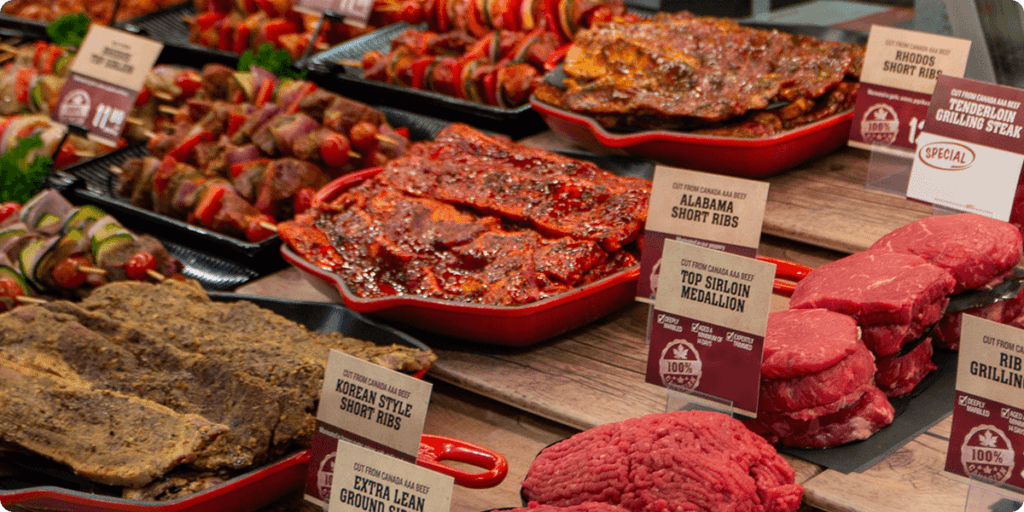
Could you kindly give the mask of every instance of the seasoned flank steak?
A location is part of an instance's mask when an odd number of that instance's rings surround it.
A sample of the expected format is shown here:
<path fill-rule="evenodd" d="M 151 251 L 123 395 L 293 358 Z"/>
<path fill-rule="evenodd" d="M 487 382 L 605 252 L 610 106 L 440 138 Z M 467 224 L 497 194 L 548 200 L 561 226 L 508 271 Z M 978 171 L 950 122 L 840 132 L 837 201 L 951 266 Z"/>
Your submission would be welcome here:
<path fill-rule="evenodd" d="M 197 283 L 168 280 L 159 285 L 131 281 L 107 284 L 81 303 L 60 301 L 24 306 L 0 315 L 0 397 L 4 402 L 5 422 L 0 422 L 0 445 L 9 444 L 71 466 L 82 478 L 126 488 L 124 495 L 134 499 L 167 500 L 203 490 L 247 469 L 307 445 L 315 424 L 315 413 L 330 348 L 337 349 L 398 369 L 420 370 L 434 361 L 434 353 L 403 347 L 381 348 L 334 333 L 316 333 L 248 302 L 214 303 Z"/>
<path fill-rule="evenodd" d="M 610 503 L 632 512 L 652 512 L 664 510 L 723 511 L 739 510 L 780 512 L 798 510 L 804 489 L 795 482 L 795 471 L 766 441 L 749 430 L 739 421 L 720 413 L 701 411 L 678 411 L 669 413 L 654 414 L 593 428 L 544 449 L 532 464 L 522 485 L 525 498 L 532 504 L 566 507 L 593 502 Z"/>

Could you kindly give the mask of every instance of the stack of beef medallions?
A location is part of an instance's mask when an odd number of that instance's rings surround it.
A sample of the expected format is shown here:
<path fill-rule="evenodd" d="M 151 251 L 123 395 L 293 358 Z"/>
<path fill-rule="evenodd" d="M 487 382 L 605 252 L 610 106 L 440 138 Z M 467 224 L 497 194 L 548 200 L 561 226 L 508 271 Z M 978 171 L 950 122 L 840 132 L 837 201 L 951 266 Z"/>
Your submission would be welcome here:
<path fill-rule="evenodd" d="M 762 380 L 757 420 L 745 422 L 747 426 L 774 444 L 804 447 L 827 447 L 867 438 L 879 429 L 891 423 L 894 417 L 894 410 L 884 394 L 874 383 L 876 371 L 874 355 L 861 340 L 861 329 L 851 316 L 823 309 L 791 310 L 770 313 L 768 320 L 762 362 Z"/>
<path fill-rule="evenodd" d="M 1012 224 L 971 214 L 961 214 L 949 216 L 932 217 L 913 222 L 884 236 L 874 243 L 869 250 L 886 250 L 917 255 L 936 265 L 949 271 L 957 281 L 953 294 L 997 284 L 1013 274 L 1013 267 L 1021 260 L 1022 240 L 1020 231 Z M 972 309 L 964 312 L 1002 323 L 1010 323 L 1019 317 L 1024 309 L 1024 294 L 1018 294 L 1015 298 Z M 934 331 L 936 346 L 956 351 L 959 346 L 961 312 L 944 316 Z"/>
<path fill-rule="evenodd" d="M 941 348 L 955 349 L 959 342 L 960 313 L 945 315 L 950 295 L 993 285 L 1012 275 L 1014 265 L 1021 260 L 1022 244 L 1020 230 L 1007 223 L 969 213 L 918 220 L 881 238 L 867 250 L 819 267 L 798 283 L 790 301 L 790 310 L 770 314 L 765 342 L 758 418 L 746 425 L 775 443 L 804 447 L 826 447 L 866 438 L 892 421 L 892 406 L 884 399 L 908 395 L 935 366 L 931 360 L 934 351 L 929 328 L 936 323 Z M 1000 322 L 1023 324 L 1024 293 L 1012 299 L 966 311 Z M 861 345 L 873 354 L 873 364 L 852 362 Z M 870 366 L 872 385 L 857 389 L 852 382 L 862 382 Z M 861 330 L 858 342 L 851 341 L 850 321 Z M 826 319 L 821 310 L 831 310 L 835 316 Z"/>

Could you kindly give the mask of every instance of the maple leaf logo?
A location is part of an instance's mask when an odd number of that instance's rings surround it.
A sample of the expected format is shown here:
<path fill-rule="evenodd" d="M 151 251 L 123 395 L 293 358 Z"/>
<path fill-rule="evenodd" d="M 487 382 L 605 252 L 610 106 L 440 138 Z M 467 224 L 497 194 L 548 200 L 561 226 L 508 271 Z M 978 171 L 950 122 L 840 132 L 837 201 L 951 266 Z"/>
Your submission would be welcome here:
<path fill-rule="evenodd" d="M 883 120 L 887 118 L 887 112 L 881 109 L 879 109 L 874 111 L 873 116 L 876 120 Z"/>
<path fill-rule="evenodd" d="M 997 439 L 990 431 L 985 431 L 983 435 L 980 435 L 979 442 L 982 447 L 987 447 L 992 448 L 996 447 Z"/>
<path fill-rule="evenodd" d="M 682 360 L 686 359 L 688 355 L 689 349 L 682 346 L 677 346 L 673 352 L 673 358 Z"/>

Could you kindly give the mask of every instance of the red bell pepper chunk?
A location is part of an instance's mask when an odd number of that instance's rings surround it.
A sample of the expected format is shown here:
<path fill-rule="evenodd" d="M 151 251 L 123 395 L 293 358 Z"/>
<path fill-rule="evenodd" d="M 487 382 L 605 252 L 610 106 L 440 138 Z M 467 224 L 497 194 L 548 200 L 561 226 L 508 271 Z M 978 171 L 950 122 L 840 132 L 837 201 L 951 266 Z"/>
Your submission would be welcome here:
<path fill-rule="evenodd" d="M 158 196 L 162 196 L 166 191 L 170 182 L 171 177 L 175 174 L 177 161 L 173 158 L 167 155 L 161 162 L 160 166 L 154 176 L 152 181 L 154 193 Z"/>
<path fill-rule="evenodd" d="M 411 65 L 411 86 L 416 89 L 421 90 L 427 90 L 427 78 L 426 73 L 430 66 L 434 61 L 436 57 L 429 56 L 427 57 L 422 57 L 414 61 Z"/>
<path fill-rule="evenodd" d="M 26 104 L 29 102 L 31 82 L 37 74 L 35 69 L 27 67 L 22 67 L 17 70 L 14 82 L 15 86 L 15 94 L 17 102 Z"/>
<path fill-rule="evenodd" d="M 247 24 L 244 23 L 239 25 L 235 32 L 233 44 L 231 50 L 236 53 L 241 53 L 250 48 L 251 35 L 252 35 L 251 27 Z"/>
<path fill-rule="evenodd" d="M 218 42 L 217 49 L 224 51 L 230 51 L 233 49 L 235 40 L 235 28 L 231 23 L 222 22 L 218 30 L 219 37 Z"/>
<path fill-rule="evenodd" d="M 33 58 L 32 62 L 34 67 L 41 70 L 45 54 L 47 50 L 48 44 L 44 41 L 40 40 L 35 42 L 34 47 Z"/>
<path fill-rule="evenodd" d="M 267 79 L 261 84 L 260 88 L 256 93 L 253 100 L 253 104 L 257 107 L 261 107 L 272 100 L 275 87 L 274 80 Z"/>
<path fill-rule="evenodd" d="M 77 163 L 80 159 L 77 155 L 75 149 L 69 141 L 66 141 L 60 148 L 54 158 L 54 168 L 60 169 Z"/>
<path fill-rule="evenodd" d="M 248 118 L 246 115 L 240 113 L 230 112 L 227 127 L 227 135 L 232 136 L 237 132 L 239 128 L 243 125 Z"/>
<path fill-rule="evenodd" d="M 408 127 L 399 127 L 394 129 L 394 132 L 399 135 L 408 140 L 410 136 L 410 132 Z"/>
<path fill-rule="evenodd" d="M 192 213 L 192 220 L 206 227 L 213 227 L 213 222 L 215 217 L 222 205 L 222 201 L 227 189 L 223 184 L 211 184 L 207 188 L 201 199 Z"/>
<path fill-rule="evenodd" d="M 565 57 L 572 44 L 570 43 L 561 46 L 552 52 L 547 58 L 544 63 L 544 72 L 552 72 Z"/>
<path fill-rule="evenodd" d="M 196 129 L 186 135 L 184 139 L 167 154 L 167 156 L 179 162 L 185 162 L 188 158 L 193 150 L 199 143 L 212 141 L 214 138 L 212 134 L 197 127 Z"/>
<path fill-rule="evenodd" d="M 202 87 L 202 79 L 198 72 L 191 70 L 185 70 L 178 73 L 175 77 L 174 81 L 175 85 L 181 89 L 183 98 L 190 98 Z"/>
<path fill-rule="evenodd" d="M 233 164 L 229 167 L 229 172 L 232 179 L 236 179 L 242 174 L 249 168 L 254 165 L 261 164 L 265 164 L 270 160 L 266 158 L 261 159 Z"/>
<path fill-rule="evenodd" d="M 501 64 L 492 71 L 485 74 L 482 79 L 483 93 L 485 103 L 489 105 L 498 105 L 497 79 L 498 71 L 505 64 Z"/>
<path fill-rule="evenodd" d="M 216 12 L 205 12 L 200 14 L 195 18 L 195 22 L 200 32 L 208 30 L 213 27 L 216 22 L 220 21 L 226 17 L 226 13 Z"/>
<path fill-rule="evenodd" d="M 284 19 L 273 19 L 264 24 L 264 32 L 266 36 L 266 40 L 270 42 L 276 47 L 280 47 L 280 38 L 282 35 L 295 33 L 299 31 L 298 27 L 293 23 Z"/>
<path fill-rule="evenodd" d="M 137 97 L 135 102 L 135 106 L 142 106 L 148 103 L 152 96 L 151 92 L 148 88 L 144 86 L 140 91 Z"/>

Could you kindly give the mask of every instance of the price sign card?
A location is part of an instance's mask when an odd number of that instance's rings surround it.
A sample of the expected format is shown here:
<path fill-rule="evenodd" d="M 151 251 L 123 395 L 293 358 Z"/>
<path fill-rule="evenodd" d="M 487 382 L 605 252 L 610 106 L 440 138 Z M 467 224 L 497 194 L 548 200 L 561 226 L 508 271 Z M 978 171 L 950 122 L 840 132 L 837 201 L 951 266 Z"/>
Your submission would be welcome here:
<path fill-rule="evenodd" d="M 652 304 L 656 294 L 664 241 L 670 239 L 753 258 L 757 254 L 769 185 L 765 182 L 731 177 L 657 165 L 652 184 L 652 192 L 645 229 L 641 259 L 641 272 L 637 289 L 637 300 Z"/>
<path fill-rule="evenodd" d="M 320 14 L 329 11 L 344 16 L 344 23 L 360 27 L 365 27 L 369 19 L 373 5 L 373 0 L 296 0 L 294 7 L 296 10 Z"/>
<path fill-rule="evenodd" d="M 331 350 L 329 357 L 319 404 L 316 427 L 311 444 L 311 454 L 305 494 L 307 500 L 325 506 L 329 496 L 335 454 L 339 446 L 347 442 L 354 443 L 410 463 L 416 462 L 432 388 L 432 384 L 337 351 Z"/>
<path fill-rule="evenodd" d="M 333 482 L 329 503 L 329 512 L 364 512 L 369 511 L 392 512 L 449 512 L 454 484 L 454 478 L 413 464 L 407 463 L 349 443 L 340 443 L 336 452 Z"/>
<path fill-rule="evenodd" d="M 962 77 L 965 72 L 971 41 L 963 39 L 877 25 L 873 25 L 870 30 L 848 145 L 865 149 L 893 149 L 908 156 L 915 149 L 915 142 L 924 126 L 930 100 L 937 78 L 942 75 Z"/>
<path fill-rule="evenodd" d="M 682 392 L 694 391 L 731 401 L 736 412 L 754 417 L 757 411 L 763 346 L 776 266 L 769 263 L 673 240 L 666 240 L 662 260 L 662 269 L 658 282 L 659 293 L 654 303 L 646 378 L 647 382 Z"/>
<path fill-rule="evenodd" d="M 109 145 L 115 145 L 126 124 L 127 118 L 144 83 L 163 47 L 161 43 L 116 29 L 92 23 L 89 28 L 81 47 L 69 70 L 67 79 L 59 94 L 53 116 L 55 121 L 84 127 L 91 136 Z"/>
<path fill-rule="evenodd" d="M 927 116 L 927 129 L 919 136 L 906 196 L 946 207 L 1008 221 L 1024 156 L 1024 142 L 1021 131 L 1024 126 L 1024 90 L 972 80 L 942 76 L 938 81 Z"/>
<path fill-rule="evenodd" d="M 949 442 L 945 470 L 957 477 L 971 479 L 971 485 L 987 484 L 1024 494 L 1024 391 L 1024 331 L 1016 328 L 971 315 L 963 315 L 961 342 L 958 364 L 953 422 Z"/>

